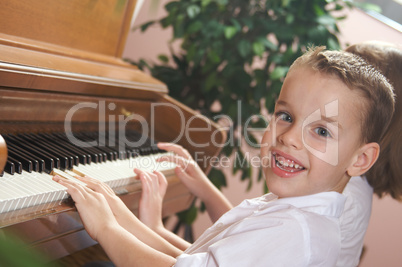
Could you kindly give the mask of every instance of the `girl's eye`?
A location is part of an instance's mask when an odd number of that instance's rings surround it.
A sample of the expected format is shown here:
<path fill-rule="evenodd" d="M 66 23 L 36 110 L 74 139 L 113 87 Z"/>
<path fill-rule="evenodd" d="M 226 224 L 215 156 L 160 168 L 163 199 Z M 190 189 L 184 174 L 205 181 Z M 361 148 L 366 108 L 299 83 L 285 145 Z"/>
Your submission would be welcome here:
<path fill-rule="evenodd" d="M 275 115 L 277 119 L 287 122 L 291 123 L 292 122 L 292 118 L 288 113 L 284 112 L 277 112 Z"/>
<path fill-rule="evenodd" d="M 314 131 L 320 136 L 327 137 L 331 137 L 331 136 L 330 132 L 327 129 L 320 127 L 316 128 Z"/>

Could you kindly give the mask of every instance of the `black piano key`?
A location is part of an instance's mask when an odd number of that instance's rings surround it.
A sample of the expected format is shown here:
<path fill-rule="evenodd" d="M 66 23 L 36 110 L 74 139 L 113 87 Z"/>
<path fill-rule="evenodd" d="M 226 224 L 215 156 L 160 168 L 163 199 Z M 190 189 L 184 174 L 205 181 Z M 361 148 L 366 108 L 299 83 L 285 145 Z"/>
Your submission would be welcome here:
<path fill-rule="evenodd" d="M 16 173 L 21 174 L 22 172 L 22 163 L 19 161 L 15 159 L 11 156 L 9 154 L 8 158 L 8 162 L 9 160 L 14 166 L 14 173 L 12 174 Z"/>
<path fill-rule="evenodd" d="M 64 133 L 58 133 L 54 135 L 56 135 L 66 143 L 67 143 L 76 149 L 86 154 L 88 158 L 87 159 L 87 163 L 91 163 L 92 162 L 97 163 L 102 161 L 102 155 L 98 154 L 100 152 L 96 150 L 95 150 L 91 147 L 80 147 L 73 144 L 70 141 Z"/>
<path fill-rule="evenodd" d="M 130 157 L 134 158 L 140 156 L 140 150 L 136 148 L 135 148 L 133 149 L 132 149 L 128 152 L 130 152 Z"/>
<path fill-rule="evenodd" d="M 53 139 L 56 143 L 57 142 L 66 149 L 70 150 L 78 156 L 81 164 L 90 164 L 91 162 L 91 155 L 78 147 L 72 144 L 67 138 L 63 138 L 61 134 L 55 133 L 56 134 L 52 134 Z"/>
<path fill-rule="evenodd" d="M 60 160 L 55 156 L 50 154 L 34 144 L 31 144 L 27 142 L 27 141 L 16 135 L 6 135 L 5 138 L 7 138 L 8 142 L 12 142 L 19 146 L 20 146 L 34 154 L 35 154 L 39 157 L 45 161 L 45 172 L 49 173 L 50 172 L 55 168 L 59 168 L 60 166 Z"/>
<path fill-rule="evenodd" d="M 71 151 L 71 153 L 74 153 L 77 157 L 78 155 L 79 162 L 82 164 L 88 164 L 92 162 L 92 161 L 97 162 L 97 156 L 92 155 L 86 151 L 70 142 L 67 137 L 63 134 L 59 133 L 54 133 L 48 138 L 52 138 L 53 142 L 58 142 L 60 146 L 67 150 Z"/>
<path fill-rule="evenodd" d="M 66 169 L 70 169 L 72 159 L 70 159 L 61 153 L 57 149 L 53 149 L 51 144 L 46 143 L 42 141 L 39 139 L 35 138 L 35 135 L 31 134 L 20 134 L 19 136 L 23 138 L 28 142 L 34 144 L 39 147 L 43 150 L 53 155 L 57 158 L 59 159 L 60 164 L 59 169 L 63 170 Z"/>
<path fill-rule="evenodd" d="M 20 157 L 24 158 L 30 162 L 31 164 L 31 169 L 26 171 L 32 172 L 32 171 L 36 172 L 40 172 L 43 171 L 44 167 L 43 166 L 44 164 L 42 160 L 40 159 L 38 159 L 30 153 L 26 151 L 21 148 L 17 148 L 13 145 L 11 144 L 7 144 L 7 146 L 8 152 L 12 155 L 14 152 L 14 155 L 18 155 Z M 14 156 L 15 158 L 19 159 L 18 157 Z"/>
<path fill-rule="evenodd" d="M 97 147 L 91 147 L 91 150 L 97 153 L 99 158 L 100 162 L 104 162 L 106 161 L 108 157 L 107 158 L 107 153 L 106 153 L 98 148 L 100 147 L 95 146 Z M 85 142 L 90 142 L 96 140 L 96 138 L 89 136 L 87 132 L 76 133 L 76 137 Z"/>
<path fill-rule="evenodd" d="M 26 157 L 32 161 L 33 165 L 33 171 L 37 172 L 41 172 L 44 171 L 45 167 L 44 165 L 45 163 L 43 159 L 34 154 L 20 146 L 20 145 L 13 142 L 6 136 L 4 136 L 8 149 L 13 149 Z"/>
<path fill-rule="evenodd" d="M 100 136 L 96 133 L 89 133 L 89 135 L 98 139 L 99 141 L 101 137 L 105 139 L 105 144 L 101 146 L 101 144 L 98 144 L 97 148 L 103 151 L 107 154 L 109 160 L 115 160 L 119 158 L 119 153 L 113 147 L 109 145 L 109 137 L 107 134 L 103 134 Z"/>
<path fill-rule="evenodd" d="M 23 155 L 12 149 L 8 148 L 8 153 L 9 157 L 11 157 L 19 161 L 22 165 L 22 169 L 28 172 L 32 172 L 33 166 L 33 162 L 29 159 Z"/>
<path fill-rule="evenodd" d="M 121 159 L 125 159 L 129 157 L 130 156 L 129 152 L 131 151 L 127 149 L 126 149 L 125 145 L 122 140 L 119 140 L 116 138 L 113 145 L 111 145 L 111 148 L 115 150 L 118 154 L 118 157 Z M 111 144 L 110 139 L 108 136 L 108 144 Z"/>
<path fill-rule="evenodd" d="M 91 147 L 85 148 L 94 153 L 98 155 L 98 161 L 100 162 L 104 162 L 107 160 L 107 156 L 105 152 L 99 149 L 98 147 L 94 146 L 95 147 Z M 89 137 L 82 132 L 77 134 L 77 137 L 83 141 L 87 142 L 92 141 L 90 137 Z"/>
<path fill-rule="evenodd" d="M 37 141 L 37 145 L 39 145 L 39 146 L 53 154 L 60 159 L 60 169 L 64 170 L 65 169 L 71 169 L 73 165 L 73 160 L 72 158 L 67 156 L 67 155 L 51 144 L 41 141 Z"/>
<path fill-rule="evenodd" d="M 15 173 L 15 164 L 9 160 L 7 160 L 7 161 L 4 168 L 4 172 L 6 172 L 12 175 Z"/>
<path fill-rule="evenodd" d="M 102 154 L 102 156 L 106 156 L 106 159 L 110 161 L 117 159 L 117 154 L 114 150 L 109 147 L 105 146 L 101 146 L 98 144 L 97 146 L 93 147 L 95 150 L 99 151 L 100 154 Z M 97 133 L 92 133 L 84 132 L 86 133 L 82 133 L 81 138 L 85 138 L 86 141 L 93 139 L 99 140 Z"/>
<path fill-rule="evenodd" d="M 95 163 L 103 162 L 104 160 L 104 155 L 101 153 L 104 153 L 100 151 L 94 147 L 81 147 L 75 146 L 78 148 L 84 151 L 90 155 L 91 155 L 91 160 Z M 80 135 L 78 132 L 75 137 L 80 136 Z M 66 139 L 67 139 L 67 136 L 62 137 Z M 81 141 L 83 141 L 82 139 Z"/>
<path fill-rule="evenodd" d="M 77 154 L 70 150 L 65 148 L 66 147 L 62 146 L 60 142 L 57 142 L 54 137 L 48 134 L 39 134 L 38 137 L 44 142 L 51 144 L 53 148 L 58 150 L 70 159 L 70 167 L 72 168 L 73 164 L 74 165 L 78 166 L 80 162 L 79 156 Z"/>

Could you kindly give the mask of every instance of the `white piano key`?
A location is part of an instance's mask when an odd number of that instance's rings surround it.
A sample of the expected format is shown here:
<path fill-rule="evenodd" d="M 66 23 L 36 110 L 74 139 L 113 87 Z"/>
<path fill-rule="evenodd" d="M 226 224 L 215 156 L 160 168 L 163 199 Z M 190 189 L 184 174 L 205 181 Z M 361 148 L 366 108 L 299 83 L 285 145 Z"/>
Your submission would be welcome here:
<path fill-rule="evenodd" d="M 33 172 L 29 173 L 24 171 L 20 174 L 13 175 L 5 173 L 0 179 L 0 213 L 16 210 L 45 203 L 49 203 L 49 208 L 60 203 L 60 202 L 68 197 L 65 187 L 52 180 L 53 175 L 57 174 L 67 179 L 70 179 L 84 185 L 84 183 L 74 177 L 77 172 L 80 175 L 86 175 L 106 183 L 113 188 L 117 188 L 123 186 L 134 183 L 139 183 L 134 172 L 134 168 L 142 169 L 148 171 L 152 171 L 157 170 L 166 173 L 166 171 L 172 171 L 176 165 L 174 163 L 164 162 L 159 163 L 155 160 L 163 155 L 172 154 L 168 153 L 156 154 L 126 159 L 120 159 L 98 163 L 94 163 L 76 166 L 70 171 L 62 171 L 55 168 L 51 174 Z"/>

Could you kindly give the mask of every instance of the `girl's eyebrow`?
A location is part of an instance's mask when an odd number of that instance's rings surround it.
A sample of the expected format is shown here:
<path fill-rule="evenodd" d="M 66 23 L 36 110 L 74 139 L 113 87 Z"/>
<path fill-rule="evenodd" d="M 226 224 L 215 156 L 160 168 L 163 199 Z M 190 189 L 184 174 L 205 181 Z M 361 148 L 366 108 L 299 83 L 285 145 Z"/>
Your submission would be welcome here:
<path fill-rule="evenodd" d="M 337 124 L 337 126 L 339 129 L 343 129 L 342 125 L 341 125 L 337 119 L 334 119 L 334 117 L 327 117 L 321 114 L 321 120 L 325 121 L 331 124 Z"/>
<path fill-rule="evenodd" d="M 286 101 L 280 100 L 279 99 L 276 103 L 276 105 L 280 105 L 287 106 L 288 105 Z"/>

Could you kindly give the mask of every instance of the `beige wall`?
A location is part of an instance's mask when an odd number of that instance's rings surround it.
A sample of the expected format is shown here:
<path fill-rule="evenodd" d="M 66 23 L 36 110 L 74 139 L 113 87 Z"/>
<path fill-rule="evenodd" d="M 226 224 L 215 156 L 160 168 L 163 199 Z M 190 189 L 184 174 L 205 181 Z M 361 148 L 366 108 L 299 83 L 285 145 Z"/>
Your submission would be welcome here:
<path fill-rule="evenodd" d="M 366 250 L 360 267 L 374 267 L 383 266 L 392 267 L 401 266 L 402 262 L 402 230 L 400 229 L 402 225 L 402 204 L 395 201 L 388 197 L 381 199 L 374 197 L 372 215 L 365 241 Z M 340 24 L 340 29 L 342 33 L 341 41 L 344 45 L 356 43 L 368 40 L 379 40 L 402 44 L 402 33 L 395 30 L 368 16 L 361 11 L 355 10 L 349 14 L 348 19 L 344 21 Z M 123 56 L 135 60 L 142 58 L 150 59 L 156 61 L 157 55 L 161 53 L 169 54 L 168 43 L 171 34 L 171 30 L 161 30 L 158 26 L 154 26 L 143 35 L 138 31 L 134 32 L 129 35 L 126 48 Z M 233 204 L 238 204 L 241 200 L 258 196 L 262 194 L 262 185 L 255 183 L 251 191 L 246 192 L 247 184 L 241 183 L 239 177 L 232 177 L 228 178 L 228 188 L 223 191 Z M 160 7 L 156 10 L 152 10 L 149 5 L 150 1 L 146 1 L 139 14 L 135 24 L 138 25 L 146 21 L 160 17 L 165 13 L 162 7 L 168 1 L 164 0 L 160 0 Z M 206 214 L 199 216 L 195 224 L 195 235 L 198 236 L 206 227 L 210 226 L 210 222 Z M 228 173 L 230 177 L 230 170 L 227 170 Z"/>

